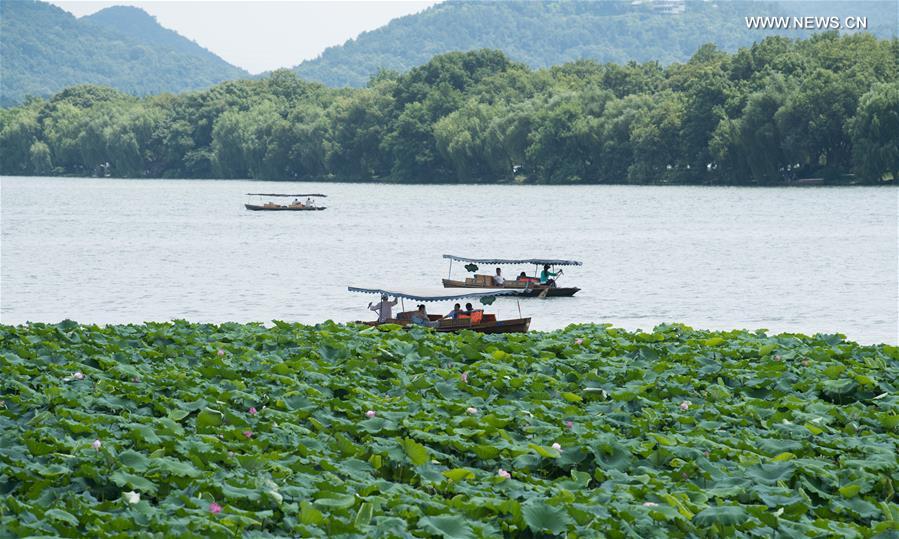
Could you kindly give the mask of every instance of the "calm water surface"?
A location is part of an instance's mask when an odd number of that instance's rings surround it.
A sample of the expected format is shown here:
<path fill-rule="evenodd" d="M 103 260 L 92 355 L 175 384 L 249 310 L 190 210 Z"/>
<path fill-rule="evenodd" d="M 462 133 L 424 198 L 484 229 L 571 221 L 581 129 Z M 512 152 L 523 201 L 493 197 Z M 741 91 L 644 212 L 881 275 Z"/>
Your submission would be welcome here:
<path fill-rule="evenodd" d="M 4 178 L 0 182 L 2 220 L 0 308 L 3 324 L 71 319 L 87 323 L 113 323 L 184 318 L 193 321 L 347 321 L 371 317 L 365 306 L 373 297 L 347 293 L 346 285 L 439 287 L 449 268 L 442 253 L 476 257 L 548 257 L 580 259 L 585 266 L 570 269 L 559 283 L 583 288 L 574 298 L 521 300 L 521 309 L 537 329 L 556 329 L 574 322 L 604 322 L 631 329 L 675 321 L 702 328 L 766 328 L 772 331 L 840 332 L 859 342 L 897 342 L 897 190 L 885 188 L 746 189 L 742 188 L 587 186 L 412 186 L 221 181 Z M 248 212 L 244 192 L 266 192 L 326 192 L 329 209 L 322 212 Z M 500 315 L 517 316 L 515 301 L 501 300 L 493 305 Z M 523 268 L 507 267 L 504 272 L 517 274 Z M 456 263 L 453 275 L 465 273 Z"/>

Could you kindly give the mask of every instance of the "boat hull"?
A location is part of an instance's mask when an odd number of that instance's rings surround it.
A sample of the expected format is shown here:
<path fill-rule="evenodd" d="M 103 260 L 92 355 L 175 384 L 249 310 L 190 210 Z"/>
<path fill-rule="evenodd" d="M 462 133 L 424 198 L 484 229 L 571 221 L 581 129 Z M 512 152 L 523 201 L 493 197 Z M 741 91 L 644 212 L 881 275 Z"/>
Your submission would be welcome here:
<path fill-rule="evenodd" d="M 291 207 L 287 206 L 273 207 L 268 207 L 261 205 L 244 204 L 247 210 L 256 211 L 318 211 L 325 210 L 327 207 Z"/>
<path fill-rule="evenodd" d="M 501 290 L 508 289 L 523 290 L 519 297 L 538 297 L 548 287 L 540 285 L 532 285 L 526 288 L 524 285 L 510 286 L 503 286 L 476 284 L 469 284 L 463 281 L 459 281 L 447 279 L 442 280 L 444 288 L 475 288 L 482 289 L 489 288 Z M 576 287 L 549 287 L 549 289 L 544 297 L 571 297 L 581 289 Z"/>
<path fill-rule="evenodd" d="M 528 332 L 531 318 L 526 318 L 502 320 L 472 324 L 462 320 L 444 321 L 438 326 L 430 329 L 440 332 L 458 332 L 466 330 L 489 334 L 504 333 L 524 333 Z M 425 327 L 413 324 L 407 320 L 391 320 L 386 323 L 401 325 L 408 329 L 416 327 Z M 382 323 L 374 322 L 357 322 L 368 326 L 378 326 Z"/>

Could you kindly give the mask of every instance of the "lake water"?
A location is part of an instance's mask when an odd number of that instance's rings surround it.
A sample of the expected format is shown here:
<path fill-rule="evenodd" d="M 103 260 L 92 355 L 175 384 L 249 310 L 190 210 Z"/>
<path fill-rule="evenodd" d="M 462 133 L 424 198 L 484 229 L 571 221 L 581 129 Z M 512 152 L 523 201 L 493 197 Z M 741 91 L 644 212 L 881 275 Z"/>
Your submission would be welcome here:
<path fill-rule="evenodd" d="M 634 330 L 674 321 L 705 329 L 766 328 L 773 332 L 840 332 L 859 342 L 897 342 L 897 190 L 889 188 L 798 188 L 786 189 L 638 186 L 487 186 L 330 184 L 280 182 L 39 178 L 1 178 L 2 216 L 0 315 L 4 324 L 71 319 L 86 323 L 113 323 L 184 318 L 193 321 L 347 321 L 372 318 L 364 306 L 375 297 L 348 293 L 346 285 L 439 287 L 449 268 L 443 253 L 474 257 L 522 258 L 547 257 L 583 260 L 584 266 L 568 269 L 558 284 L 583 288 L 574 298 L 520 300 L 522 314 L 533 317 L 532 329 L 554 329 L 576 322 L 600 322 Z M 319 212 L 251 212 L 244 209 L 247 192 L 325 192 L 328 210 Z M 492 306 L 500 316 L 518 317 L 515 300 L 501 299 Z M 524 268 L 506 267 L 504 273 L 516 274 Z M 456 262 L 454 277 L 466 273 Z"/>

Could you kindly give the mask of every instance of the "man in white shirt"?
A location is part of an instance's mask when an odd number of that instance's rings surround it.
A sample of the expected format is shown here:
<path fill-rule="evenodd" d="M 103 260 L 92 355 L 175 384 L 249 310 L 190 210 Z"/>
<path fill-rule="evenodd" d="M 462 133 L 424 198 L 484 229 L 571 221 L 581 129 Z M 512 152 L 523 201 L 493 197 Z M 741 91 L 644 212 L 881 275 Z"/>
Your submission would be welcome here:
<path fill-rule="evenodd" d="M 501 268 L 496 268 L 496 274 L 493 278 L 494 284 L 498 286 L 503 286 L 505 281 L 505 280 L 501 273 Z"/>
<path fill-rule="evenodd" d="M 386 294 L 382 294 L 380 303 L 375 304 L 369 303 L 368 307 L 370 310 L 378 312 L 378 323 L 385 323 L 392 319 L 392 307 L 398 304 L 396 298 L 392 302 L 388 301 L 388 297 Z"/>

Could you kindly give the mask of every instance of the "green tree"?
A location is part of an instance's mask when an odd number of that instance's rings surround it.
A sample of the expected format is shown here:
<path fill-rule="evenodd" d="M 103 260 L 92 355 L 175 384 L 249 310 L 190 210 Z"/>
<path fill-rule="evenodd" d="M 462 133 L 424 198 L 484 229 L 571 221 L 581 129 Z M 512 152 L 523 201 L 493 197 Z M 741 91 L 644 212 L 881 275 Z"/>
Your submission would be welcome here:
<path fill-rule="evenodd" d="M 53 168 L 52 160 L 49 148 L 46 143 L 39 141 L 35 141 L 32 145 L 29 152 L 33 173 L 41 175 L 49 174 L 52 172 Z"/>
<path fill-rule="evenodd" d="M 879 84 L 862 96 L 857 113 L 851 122 L 849 130 L 852 137 L 853 147 L 854 167 L 858 174 L 869 180 L 880 181 L 886 173 L 890 173 L 894 182 L 899 181 L 899 82 Z"/>

